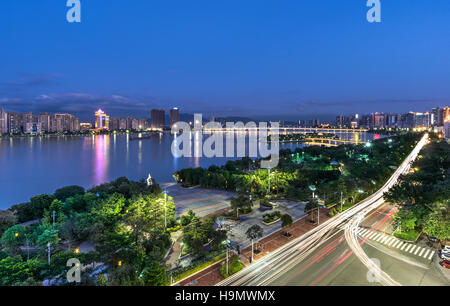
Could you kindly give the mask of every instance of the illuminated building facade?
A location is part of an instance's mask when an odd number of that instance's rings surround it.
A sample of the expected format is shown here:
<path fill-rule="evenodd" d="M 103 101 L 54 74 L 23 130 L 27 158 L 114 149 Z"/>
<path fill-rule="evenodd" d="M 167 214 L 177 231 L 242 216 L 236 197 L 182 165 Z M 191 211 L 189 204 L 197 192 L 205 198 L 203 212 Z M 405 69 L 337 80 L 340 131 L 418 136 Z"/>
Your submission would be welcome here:
<path fill-rule="evenodd" d="M 99 110 L 95 112 L 95 128 L 98 129 L 109 129 L 109 117 L 103 110 L 99 109 Z"/>

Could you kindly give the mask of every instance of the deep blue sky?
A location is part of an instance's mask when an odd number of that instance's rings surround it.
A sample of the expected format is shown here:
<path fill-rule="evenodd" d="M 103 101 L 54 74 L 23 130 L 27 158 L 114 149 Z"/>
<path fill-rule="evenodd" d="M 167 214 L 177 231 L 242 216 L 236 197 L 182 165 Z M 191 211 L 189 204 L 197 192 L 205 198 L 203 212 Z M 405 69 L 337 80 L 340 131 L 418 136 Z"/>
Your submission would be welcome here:
<path fill-rule="evenodd" d="M 85 118 L 100 106 L 112 115 L 149 116 L 149 110 L 154 107 L 169 108 L 177 105 L 184 112 L 201 112 L 218 116 L 234 115 L 294 119 L 327 114 L 384 111 L 404 112 L 425 110 L 438 105 L 448 105 L 450 98 L 450 0 L 382 0 L 382 24 L 371 24 L 366 21 L 366 0 L 113 0 L 82 0 L 82 24 L 67 24 L 65 0 L 2 0 L 0 6 L 0 106 L 9 111 L 68 111 Z"/>

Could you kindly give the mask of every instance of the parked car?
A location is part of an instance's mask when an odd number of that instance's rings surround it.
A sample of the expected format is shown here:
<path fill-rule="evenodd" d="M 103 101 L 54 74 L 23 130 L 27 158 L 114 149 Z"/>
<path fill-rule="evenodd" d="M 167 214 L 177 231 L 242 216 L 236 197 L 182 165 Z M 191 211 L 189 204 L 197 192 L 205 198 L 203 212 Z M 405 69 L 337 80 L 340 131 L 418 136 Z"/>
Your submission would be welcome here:
<path fill-rule="evenodd" d="M 450 269 L 450 260 L 444 260 L 440 262 L 440 265 L 448 269 Z"/>
<path fill-rule="evenodd" d="M 447 246 L 444 246 L 443 250 L 448 251 L 450 251 L 450 245 L 445 245 Z"/>
<path fill-rule="evenodd" d="M 438 239 L 434 237 L 428 237 L 428 239 L 432 242 L 438 242 Z"/>
<path fill-rule="evenodd" d="M 445 260 L 450 260 L 450 253 L 446 253 L 441 251 L 440 253 L 440 257 Z"/>

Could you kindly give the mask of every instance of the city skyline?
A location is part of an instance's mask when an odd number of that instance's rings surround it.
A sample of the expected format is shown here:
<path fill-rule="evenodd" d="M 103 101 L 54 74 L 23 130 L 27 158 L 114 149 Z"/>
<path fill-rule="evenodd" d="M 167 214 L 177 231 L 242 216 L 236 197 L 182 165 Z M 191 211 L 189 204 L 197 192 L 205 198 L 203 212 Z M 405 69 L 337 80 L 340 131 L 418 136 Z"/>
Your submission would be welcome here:
<path fill-rule="evenodd" d="M 251 0 L 244 3 L 233 1 L 225 3 L 201 1 L 194 4 L 177 0 L 175 12 L 172 5 L 154 1 L 130 3 L 117 2 L 106 9 L 100 3 L 83 3 L 83 23 L 70 24 L 63 20 L 64 6 L 59 7 L 51 1 L 41 1 L 24 6 L 14 2 L 6 2 L 6 10 L 0 10 L 0 24 L 9 47 L 0 49 L 0 56 L 5 59 L 0 77 L 0 104 L 11 111 L 20 112 L 30 111 L 37 112 L 73 113 L 85 121 L 92 111 L 91 104 L 106 109 L 115 116 L 137 115 L 144 111 L 176 105 L 189 114 L 201 109 L 205 115 L 234 116 L 247 112 L 257 119 L 295 120 L 300 117 L 330 118 L 337 113 L 370 113 L 382 109 L 386 112 L 399 112 L 408 107 L 408 111 L 421 112 L 438 105 L 448 105 L 450 100 L 449 77 L 448 29 L 446 25 L 450 4 L 444 0 L 427 3 L 419 1 L 399 1 L 383 4 L 383 23 L 370 25 L 365 19 L 366 3 L 337 3 L 333 1 L 304 1 L 265 6 Z M 109 20 L 121 15 L 121 23 L 113 24 Z M 72 37 L 74 42 L 68 44 L 60 37 Z M 41 17 L 35 11 L 46 11 Z M 27 51 L 32 44 L 33 54 Z"/>

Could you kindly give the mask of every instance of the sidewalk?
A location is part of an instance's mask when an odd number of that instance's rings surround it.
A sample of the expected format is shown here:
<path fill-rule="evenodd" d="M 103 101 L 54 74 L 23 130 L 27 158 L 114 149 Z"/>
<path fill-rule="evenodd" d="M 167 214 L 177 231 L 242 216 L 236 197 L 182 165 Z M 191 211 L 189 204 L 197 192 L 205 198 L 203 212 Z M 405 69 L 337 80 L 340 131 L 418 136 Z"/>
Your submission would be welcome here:
<path fill-rule="evenodd" d="M 272 252 L 290 241 L 302 235 L 318 225 L 309 222 L 311 216 L 305 216 L 286 229 L 282 229 L 275 232 L 255 243 L 255 251 L 256 249 L 256 245 L 260 246 L 261 253 L 254 255 L 254 260 L 258 260 L 269 253 Z M 220 274 L 219 269 L 223 261 L 224 260 L 211 266 L 181 281 L 176 285 L 187 286 L 212 286 L 224 279 Z M 250 246 L 241 251 L 241 261 L 246 267 L 249 263 L 249 259 L 251 256 L 251 246 Z M 331 218 L 327 216 L 328 210 L 327 208 L 321 209 L 320 218 L 321 223 L 326 221 Z M 292 235 L 289 239 L 281 235 L 286 230 Z"/>

